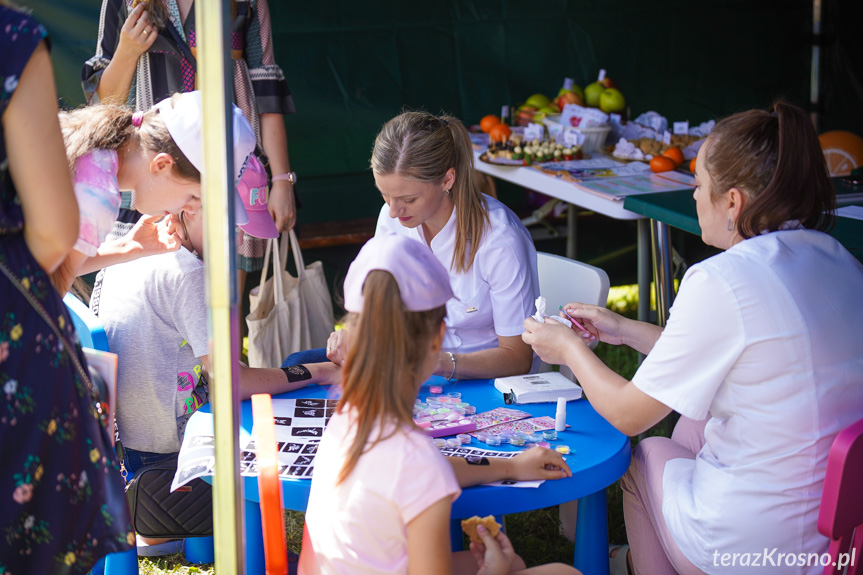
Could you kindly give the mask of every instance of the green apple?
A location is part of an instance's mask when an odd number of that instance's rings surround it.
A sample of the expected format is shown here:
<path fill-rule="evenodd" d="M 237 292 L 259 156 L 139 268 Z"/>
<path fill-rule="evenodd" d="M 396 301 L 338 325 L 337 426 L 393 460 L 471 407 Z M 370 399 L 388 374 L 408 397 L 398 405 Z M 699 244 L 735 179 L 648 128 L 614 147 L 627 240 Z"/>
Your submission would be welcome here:
<path fill-rule="evenodd" d="M 600 95 L 599 108 L 606 113 L 614 113 L 619 112 L 625 109 L 626 105 L 625 99 L 622 93 L 617 88 L 606 88 Z"/>
<path fill-rule="evenodd" d="M 597 82 L 594 82 L 585 87 L 584 92 L 585 97 L 584 99 L 587 106 L 594 107 L 598 107 L 600 103 L 600 95 L 606 88 L 601 84 Z"/>
<path fill-rule="evenodd" d="M 525 102 L 526 105 L 534 106 L 538 109 L 548 105 L 550 103 L 550 99 L 546 96 L 540 93 L 536 93 L 527 98 Z"/>

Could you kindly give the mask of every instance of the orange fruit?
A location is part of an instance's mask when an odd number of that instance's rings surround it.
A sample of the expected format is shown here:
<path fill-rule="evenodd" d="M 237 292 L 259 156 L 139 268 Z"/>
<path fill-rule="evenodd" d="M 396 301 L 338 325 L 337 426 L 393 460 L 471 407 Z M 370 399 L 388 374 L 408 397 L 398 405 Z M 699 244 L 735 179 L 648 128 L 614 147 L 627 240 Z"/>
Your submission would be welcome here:
<path fill-rule="evenodd" d="M 863 138 L 847 131 L 833 130 L 820 135 L 819 140 L 822 148 L 830 177 L 846 176 L 855 168 L 863 165 Z"/>
<path fill-rule="evenodd" d="M 684 161 L 684 157 L 682 152 L 679 148 L 675 147 L 671 147 L 662 153 L 663 156 L 669 158 L 673 160 L 677 166 L 681 165 Z"/>
<path fill-rule="evenodd" d="M 657 173 L 669 171 L 675 170 L 676 166 L 675 162 L 671 159 L 667 157 L 663 156 L 655 156 L 650 162 L 650 168 L 653 172 Z"/>
<path fill-rule="evenodd" d="M 501 119 L 494 115 L 486 115 L 481 119 L 480 123 L 480 127 L 483 132 L 489 133 L 494 126 L 501 123 Z"/>
<path fill-rule="evenodd" d="M 506 142 L 511 134 L 511 130 L 506 124 L 498 123 L 491 128 L 489 132 L 489 136 L 491 141 L 502 142 Z"/>
<path fill-rule="evenodd" d="M 692 158 L 692 159 L 689 166 L 690 171 L 694 174 L 695 173 L 696 163 L 696 158 Z"/>

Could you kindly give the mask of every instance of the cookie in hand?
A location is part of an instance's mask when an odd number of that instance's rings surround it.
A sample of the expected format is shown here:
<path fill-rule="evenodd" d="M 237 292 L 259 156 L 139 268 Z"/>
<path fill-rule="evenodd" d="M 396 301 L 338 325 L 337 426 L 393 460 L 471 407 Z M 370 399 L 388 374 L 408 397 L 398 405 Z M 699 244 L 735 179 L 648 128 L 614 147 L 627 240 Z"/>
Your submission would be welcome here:
<path fill-rule="evenodd" d="M 482 524 L 488 531 L 492 537 L 496 537 L 500 530 L 501 525 L 497 523 L 493 515 L 489 515 L 482 518 L 475 516 L 461 521 L 462 530 L 467 534 L 471 542 L 481 543 L 482 541 L 477 532 L 477 525 Z"/>

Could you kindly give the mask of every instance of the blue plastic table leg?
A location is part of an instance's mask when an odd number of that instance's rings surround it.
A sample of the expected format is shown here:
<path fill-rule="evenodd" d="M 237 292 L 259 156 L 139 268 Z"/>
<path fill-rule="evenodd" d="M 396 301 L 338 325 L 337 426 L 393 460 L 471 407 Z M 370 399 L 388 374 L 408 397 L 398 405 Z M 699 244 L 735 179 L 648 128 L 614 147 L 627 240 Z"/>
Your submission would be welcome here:
<path fill-rule="evenodd" d="M 105 575 L 138 575 L 138 563 L 137 548 L 133 548 L 129 550 L 121 553 L 109 554 L 105 559 Z"/>
<path fill-rule="evenodd" d="M 207 564 L 215 562 L 214 547 L 214 539 L 211 535 L 210 537 L 194 537 L 186 538 L 184 542 L 184 552 L 186 560 L 192 563 L 199 564 Z"/>
<path fill-rule="evenodd" d="M 590 495 L 580 498 L 578 502 L 574 559 L 574 566 L 583 573 L 589 573 L 593 575 L 609 575 L 607 510 L 606 503 L 606 490 L 602 489 Z"/>
<path fill-rule="evenodd" d="M 103 557 L 98 561 L 94 565 L 88 575 L 104 575 L 105 563 L 105 558 Z"/>
<path fill-rule="evenodd" d="M 259 503 L 254 501 L 244 500 L 245 569 L 246 567 L 246 575 L 263 575 L 265 572 L 265 561 L 263 543 L 262 521 Z"/>
<path fill-rule="evenodd" d="M 450 528 L 452 551 L 455 552 L 464 550 L 464 538 L 460 520 L 452 519 Z"/>

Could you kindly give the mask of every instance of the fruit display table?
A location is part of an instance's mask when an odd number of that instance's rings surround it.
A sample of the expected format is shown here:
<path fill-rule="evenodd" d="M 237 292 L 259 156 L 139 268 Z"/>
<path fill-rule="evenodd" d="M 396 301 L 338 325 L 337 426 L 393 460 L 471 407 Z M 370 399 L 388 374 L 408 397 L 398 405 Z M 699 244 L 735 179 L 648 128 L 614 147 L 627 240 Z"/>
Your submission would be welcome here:
<path fill-rule="evenodd" d="M 637 245 L 639 300 L 638 318 L 643 321 L 648 321 L 650 299 L 649 294 L 651 280 L 650 255 L 650 231 L 647 219 L 642 215 L 626 209 L 622 198 L 614 200 L 596 193 L 578 183 L 554 176 L 529 167 L 495 165 L 479 160 L 480 151 L 475 151 L 475 168 L 479 171 L 494 177 L 561 200 L 571 205 L 578 206 L 615 219 L 626 220 L 638 220 L 638 234 Z M 574 209 L 569 209 L 566 256 L 575 260 L 576 249 L 575 232 L 576 217 Z"/>

